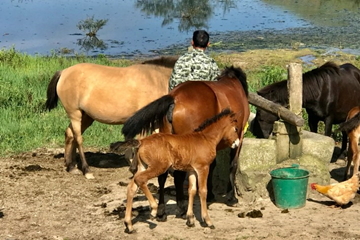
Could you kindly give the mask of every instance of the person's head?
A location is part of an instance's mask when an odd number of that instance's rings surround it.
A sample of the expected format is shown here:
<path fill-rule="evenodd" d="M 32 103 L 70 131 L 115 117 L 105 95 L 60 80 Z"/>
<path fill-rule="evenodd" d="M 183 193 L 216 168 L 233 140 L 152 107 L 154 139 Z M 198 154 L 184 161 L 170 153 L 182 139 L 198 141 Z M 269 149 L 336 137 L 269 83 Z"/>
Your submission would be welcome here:
<path fill-rule="evenodd" d="M 200 48 L 204 48 L 208 47 L 209 43 L 209 34 L 204 30 L 197 30 L 193 33 L 192 44 L 195 49 L 196 47 Z"/>

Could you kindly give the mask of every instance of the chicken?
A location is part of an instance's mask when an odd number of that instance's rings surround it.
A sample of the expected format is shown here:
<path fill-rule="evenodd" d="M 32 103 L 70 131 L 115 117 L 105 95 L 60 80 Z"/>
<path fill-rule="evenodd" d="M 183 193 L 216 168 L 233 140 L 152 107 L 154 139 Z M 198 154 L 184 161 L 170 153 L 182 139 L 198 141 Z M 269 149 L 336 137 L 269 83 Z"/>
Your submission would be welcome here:
<path fill-rule="evenodd" d="M 355 174 L 349 179 L 345 181 L 328 185 L 324 186 L 319 185 L 315 183 L 312 183 L 311 186 L 312 190 L 315 190 L 331 199 L 335 201 L 337 205 L 341 205 L 340 206 L 348 204 L 352 199 L 354 199 L 357 192 L 359 188 L 359 174 Z"/>

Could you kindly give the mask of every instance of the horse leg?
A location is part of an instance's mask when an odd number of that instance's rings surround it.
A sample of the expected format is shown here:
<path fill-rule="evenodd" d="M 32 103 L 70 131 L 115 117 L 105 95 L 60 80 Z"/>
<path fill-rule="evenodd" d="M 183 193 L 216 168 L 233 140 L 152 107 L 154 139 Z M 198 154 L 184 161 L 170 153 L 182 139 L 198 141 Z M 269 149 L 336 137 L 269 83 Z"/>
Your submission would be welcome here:
<path fill-rule="evenodd" d="M 175 170 L 173 174 L 174 178 L 174 182 L 176 190 L 176 194 L 177 210 L 176 217 L 185 219 L 186 218 L 186 214 L 185 199 L 183 186 L 185 178 L 186 178 L 186 172 Z"/>
<path fill-rule="evenodd" d="M 201 225 L 204 227 L 208 227 L 212 229 L 214 229 L 215 228 L 210 219 L 209 215 L 208 215 L 206 198 L 207 194 L 207 180 L 209 172 L 209 168 L 205 167 L 204 167 L 197 171 L 198 177 L 198 184 L 199 190 L 198 188 L 201 206 L 201 211 L 202 221 L 203 221 Z"/>
<path fill-rule="evenodd" d="M 348 137 L 347 133 L 343 131 L 342 134 L 342 144 L 340 153 L 340 157 L 342 153 L 345 157 L 346 153 L 347 145 L 348 141 Z"/>
<path fill-rule="evenodd" d="M 65 151 L 64 155 L 65 161 L 66 171 L 73 174 L 77 174 L 80 172 L 79 171 L 76 167 L 76 143 L 74 140 L 74 135 L 72 131 L 71 124 L 67 127 L 67 128 L 65 132 Z"/>
<path fill-rule="evenodd" d="M 74 135 L 75 141 L 77 145 L 80 157 L 81 163 L 81 169 L 83 173 L 87 179 L 92 179 L 94 178 L 93 174 L 89 172 L 89 167 L 86 160 L 84 151 L 83 146 L 83 140 L 82 133 L 91 125 L 94 120 L 84 113 L 80 111 L 78 111 L 71 116 L 73 116 L 71 120 L 71 129 Z"/>
<path fill-rule="evenodd" d="M 186 214 L 186 218 L 187 220 L 186 225 L 190 227 L 194 227 L 195 225 L 195 219 L 193 211 L 194 198 L 196 193 L 196 176 L 194 172 L 190 172 L 192 173 L 189 173 L 189 179 L 188 196 L 189 194 L 188 208 Z"/>
<path fill-rule="evenodd" d="M 216 166 L 216 157 L 213 162 L 210 164 L 210 168 L 208 177 L 207 182 L 207 202 L 213 202 L 215 200 L 215 196 L 212 190 L 213 188 L 213 173 Z"/>
<path fill-rule="evenodd" d="M 308 113 L 308 124 L 311 132 L 317 133 L 319 120 L 318 119 L 317 117 L 310 113 Z"/>
<path fill-rule="evenodd" d="M 237 148 L 235 149 L 231 149 L 230 154 L 230 173 L 228 185 L 227 194 L 227 205 L 229 206 L 233 206 L 237 204 L 238 203 L 238 199 L 235 196 L 235 181 L 236 173 L 238 165 L 238 159 L 235 159 L 237 151 L 238 151 Z"/>
<path fill-rule="evenodd" d="M 165 193 L 165 183 L 168 175 L 168 171 L 167 171 L 159 176 L 158 175 L 159 193 L 159 202 L 158 209 L 156 217 L 157 221 L 164 222 L 167 220 L 167 215 L 165 211 L 165 201 L 164 197 Z"/>
<path fill-rule="evenodd" d="M 138 187 L 135 183 L 134 178 L 133 178 L 128 185 L 127 190 L 127 199 L 125 216 L 124 220 L 125 228 L 126 226 L 125 232 L 128 233 L 133 233 L 134 231 L 133 226 L 131 220 L 132 214 L 132 210 L 133 200 L 138 188 Z"/>
<path fill-rule="evenodd" d="M 152 168 L 149 167 L 145 170 L 135 175 L 134 180 L 135 182 L 140 188 L 143 192 L 147 198 L 151 209 L 150 218 L 152 219 L 156 218 L 157 208 L 158 210 L 158 205 L 152 194 L 147 186 L 147 184 L 148 180 L 158 176 L 157 175 L 158 171 L 162 172 L 161 171 L 162 166 L 156 166 L 155 172 Z"/>
<path fill-rule="evenodd" d="M 353 147 L 354 145 L 351 134 L 349 136 L 349 147 L 347 155 L 347 163 L 346 170 L 344 176 L 344 180 L 347 180 L 349 178 L 350 174 L 351 165 L 353 160 L 354 151 Z M 356 148 L 358 147 L 357 145 Z"/>
<path fill-rule="evenodd" d="M 351 147 L 353 151 L 353 165 L 354 163 L 353 170 L 353 175 L 358 174 L 359 170 L 360 158 L 360 153 L 358 147 L 358 141 L 359 143 L 358 137 L 359 139 L 358 133 L 357 135 L 355 130 L 354 132 L 353 140 L 354 143 L 351 146 Z"/>

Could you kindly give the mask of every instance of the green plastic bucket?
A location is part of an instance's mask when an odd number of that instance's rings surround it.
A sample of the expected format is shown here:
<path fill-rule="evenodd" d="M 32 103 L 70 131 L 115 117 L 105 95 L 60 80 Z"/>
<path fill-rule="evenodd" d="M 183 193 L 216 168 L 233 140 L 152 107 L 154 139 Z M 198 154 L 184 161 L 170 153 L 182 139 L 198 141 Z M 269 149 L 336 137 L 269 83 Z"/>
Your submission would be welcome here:
<path fill-rule="evenodd" d="M 272 179 L 272 184 L 274 192 L 275 201 L 275 205 L 280 208 L 284 209 L 295 208 L 300 208 L 305 206 L 306 201 L 307 189 L 309 174 L 308 170 L 300 169 L 299 170 L 298 165 L 293 165 L 293 167 L 275 169 L 270 172 Z"/>

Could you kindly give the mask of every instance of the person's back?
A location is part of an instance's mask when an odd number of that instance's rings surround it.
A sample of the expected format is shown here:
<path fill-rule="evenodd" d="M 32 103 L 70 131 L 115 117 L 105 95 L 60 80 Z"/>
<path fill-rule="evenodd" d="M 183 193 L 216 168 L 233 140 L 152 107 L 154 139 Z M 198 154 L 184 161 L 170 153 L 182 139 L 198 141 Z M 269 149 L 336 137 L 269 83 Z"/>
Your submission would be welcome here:
<path fill-rule="evenodd" d="M 205 50 L 209 45 L 209 35 L 206 31 L 202 30 L 198 30 L 194 32 L 192 42 L 193 50 L 181 56 L 177 61 L 175 65 L 171 76 L 169 82 L 169 91 L 173 89 L 177 85 L 182 82 L 190 80 L 202 80 L 211 81 L 215 80 L 220 73 L 220 71 L 214 59 L 205 54 Z"/>

